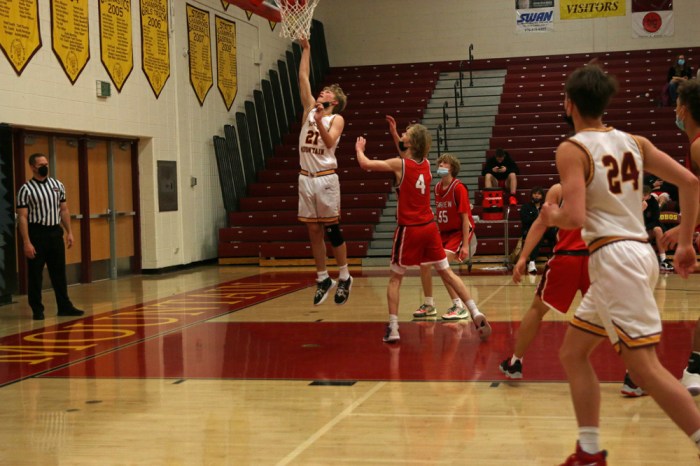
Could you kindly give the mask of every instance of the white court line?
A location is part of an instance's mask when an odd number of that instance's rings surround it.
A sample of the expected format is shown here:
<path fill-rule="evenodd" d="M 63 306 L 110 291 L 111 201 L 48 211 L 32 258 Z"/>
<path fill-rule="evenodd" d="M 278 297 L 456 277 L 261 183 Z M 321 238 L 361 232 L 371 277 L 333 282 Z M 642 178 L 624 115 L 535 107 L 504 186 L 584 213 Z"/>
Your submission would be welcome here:
<path fill-rule="evenodd" d="M 487 302 L 497 294 L 504 288 L 509 284 L 512 279 L 509 275 L 508 282 L 500 286 L 494 291 L 485 298 L 480 300 L 479 299 L 478 307 L 482 304 Z"/>
<path fill-rule="evenodd" d="M 319 429 L 305 441 L 303 442 L 294 450 L 284 458 L 277 463 L 278 466 L 289 464 L 293 460 L 302 453 L 317 440 L 324 435 L 340 422 L 350 415 L 352 411 L 374 394 L 386 384 L 386 382 L 379 382 L 363 396 L 351 404 L 347 407 L 333 419 Z"/>

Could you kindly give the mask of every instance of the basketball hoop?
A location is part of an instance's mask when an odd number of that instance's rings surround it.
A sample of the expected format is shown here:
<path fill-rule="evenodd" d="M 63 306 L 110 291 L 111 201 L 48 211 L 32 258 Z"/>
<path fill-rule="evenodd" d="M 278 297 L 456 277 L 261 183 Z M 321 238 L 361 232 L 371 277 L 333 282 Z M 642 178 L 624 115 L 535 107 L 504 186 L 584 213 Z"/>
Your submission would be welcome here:
<path fill-rule="evenodd" d="M 318 4 L 320 0 L 278 0 L 278 5 L 282 18 L 282 23 L 281 36 L 289 38 L 293 40 L 304 39 L 309 39 L 312 19 L 314 10 Z"/>

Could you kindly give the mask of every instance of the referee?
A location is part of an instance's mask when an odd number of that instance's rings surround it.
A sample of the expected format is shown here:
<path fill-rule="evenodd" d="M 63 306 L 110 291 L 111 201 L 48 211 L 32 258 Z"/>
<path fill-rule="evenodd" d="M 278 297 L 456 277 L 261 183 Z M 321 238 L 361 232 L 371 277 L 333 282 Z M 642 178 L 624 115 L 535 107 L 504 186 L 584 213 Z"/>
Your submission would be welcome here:
<path fill-rule="evenodd" d="M 34 320 L 44 320 L 44 307 L 42 303 L 42 290 L 43 268 L 47 266 L 57 302 L 58 316 L 82 316 L 84 312 L 74 307 L 68 296 L 65 269 L 65 249 L 62 224 L 67 233 L 67 248 L 71 247 L 73 243 L 69 211 L 66 201 L 64 185 L 56 179 L 48 177 L 49 165 L 47 157 L 39 153 L 30 155 L 29 162 L 34 177 L 20 187 L 17 196 L 17 209 L 19 228 L 24 248 L 24 252 L 28 259 L 28 303 L 32 310 Z"/>

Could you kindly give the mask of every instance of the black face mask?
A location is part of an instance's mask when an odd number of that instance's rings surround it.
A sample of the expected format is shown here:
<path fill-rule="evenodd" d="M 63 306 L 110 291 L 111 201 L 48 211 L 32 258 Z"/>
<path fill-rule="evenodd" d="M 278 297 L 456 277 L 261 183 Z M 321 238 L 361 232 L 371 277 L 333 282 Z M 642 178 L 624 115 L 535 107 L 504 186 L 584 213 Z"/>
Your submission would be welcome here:
<path fill-rule="evenodd" d="M 407 148 L 404 144 L 403 141 L 399 140 L 398 145 L 400 151 L 403 152 L 407 150 Z"/>
<path fill-rule="evenodd" d="M 41 177 L 45 177 L 48 175 L 49 171 L 49 170 L 48 166 L 44 166 L 46 165 L 39 167 L 37 171 L 38 173 Z"/>
<path fill-rule="evenodd" d="M 568 115 L 564 114 L 563 118 L 566 123 L 572 128 L 574 128 L 574 122 L 572 117 Z"/>

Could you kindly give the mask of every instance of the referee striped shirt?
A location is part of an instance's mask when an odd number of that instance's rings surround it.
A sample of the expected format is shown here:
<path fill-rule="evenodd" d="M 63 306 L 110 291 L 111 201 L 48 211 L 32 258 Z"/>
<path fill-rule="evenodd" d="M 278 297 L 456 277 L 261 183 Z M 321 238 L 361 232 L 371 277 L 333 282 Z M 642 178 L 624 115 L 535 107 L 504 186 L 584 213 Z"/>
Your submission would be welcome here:
<path fill-rule="evenodd" d="M 46 226 L 53 226 L 61 224 L 60 209 L 60 204 L 66 201 L 65 187 L 61 182 L 53 178 L 48 177 L 43 181 L 39 181 L 33 178 L 20 187 L 17 196 L 17 208 L 28 208 L 28 224 L 38 224 Z"/>

